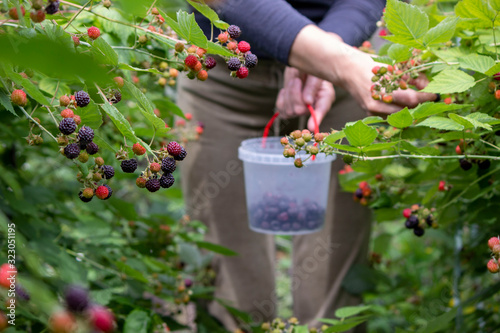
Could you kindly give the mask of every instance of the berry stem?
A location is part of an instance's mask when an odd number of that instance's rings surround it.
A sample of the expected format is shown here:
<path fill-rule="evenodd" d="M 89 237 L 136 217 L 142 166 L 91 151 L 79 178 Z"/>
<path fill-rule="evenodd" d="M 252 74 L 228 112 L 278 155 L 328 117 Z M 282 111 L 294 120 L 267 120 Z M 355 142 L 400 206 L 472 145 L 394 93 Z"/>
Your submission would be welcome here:
<path fill-rule="evenodd" d="M 66 30 L 70 25 L 76 18 L 84 9 L 86 6 L 90 4 L 93 0 L 90 0 L 82 6 L 78 11 L 68 22 L 63 28 L 63 30 Z"/>
<path fill-rule="evenodd" d="M 23 107 L 19 107 L 24 114 L 29 119 L 35 124 L 42 130 L 48 134 L 53 140 L 57 142 L 57 139 L 53 136 L 51 132 L 50 132 L 46 129 L 40 124 L 31 117 L 32 116 L 28 114 Z"/>
<path fill-rule="evenodd" d="M 154 0 L 152 4 L 149 8 L 146 14 L 143 18 L 139 24 L 139 26 L 140 24 L 141 26 L 144 21 L 147 15 L 149 15 L 154 7 L 155 7 L 157 0 Z"/>
<path fill-rule="evenodd" d="M 500 147 L 497 146 L 489 142 L 482 139 L 480 139 L 480 143 L 481 142 L 494 148 L 498 150 L 500 150 Z"/>
<path fill-rule="evenodd" d="M 53 119 L 56 126 L 57 128 L 59 125 L 56 119 L 48 106 L 42 106 L 46 108 L 48 112 L 51 116 L 52 120 Z"/>

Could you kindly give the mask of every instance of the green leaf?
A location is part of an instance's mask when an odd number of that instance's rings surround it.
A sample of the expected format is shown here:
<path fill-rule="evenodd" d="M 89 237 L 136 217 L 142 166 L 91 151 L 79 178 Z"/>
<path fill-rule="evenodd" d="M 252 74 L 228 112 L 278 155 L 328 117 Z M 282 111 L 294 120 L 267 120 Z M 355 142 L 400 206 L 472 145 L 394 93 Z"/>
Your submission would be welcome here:
<path fill-rule="evenodd" d="M 75 110 L 75 114 L 79 115 L 81 117 L 82 125 L 86 125 L 94 129 L 95 129 L 99 128 L 102 124 L 103 123 L 102 116 L 97 106 L 92 99 L 87 107 L 82 108 L 78 108 Z"/>
<path fill-rule="evenodd" d="M 155 99 L 153 102 L 160 110 L 162 112 L 162 116 L 165 112 L 176 115 L 180 117 L 185 118 L 184 114 L 180 108 L 174 103 L 167 98 L 165 97 L 161 99 Z"/>
<path fill-rule="evenodd" d="M 211 22 L 213 24 L 218 28 L 224 30 L 226 30 L 229 26 L 229 24 L 219 19 L 219 17 L 215 11 L 207 5 L 205 4 L 203 0 L 197 1 L 191 0 L 187 0 L 187 2 L 203 15 L 208 18 Z"/>
<path fill-rule="evenodd" d="M 116 153 L 116 149 L 115 149 L 106 141 L 102 138 L 96 133 L 95 133 L 93 141 L 98 145 L 100 150 L 103 149 L 103 148 L 113 152 L 114 153 Z"/>
<path fill-rule="evenodd" d="M 156 131 L 156 135 L 162 136 L 168 132 L 164 121 L 160 118 L 155 115 L 154 110 L 154 106 L 146 96 L 134 85 L 129 82 L 124 80 L 126 90 L 139 102 L 140 110 L 143 115 L 147 120 L 151 122 Z"/>
<path fill-rule="evenodd" d="M 423 122 L 422 122 L 416 125 L 417 126 L 423 126 L 437 129 L 441 130 L 460 131 L 464 129 L 464 127 L 453 120 L 448 118 L 436 116 L 425 119 Z"/>
<path fill-rule="evenodd" d="M 211 54 L 215 54 L 223 56 L 229 57 L 233 56 L 233 54 L 219 44 L 209 41 L 208 44 L 208 46 L 207 53 Z"/>
<path fill-rule="evenodd" d="M 101 109 L 108 115 L 114 124 L 123 136 L 128 140 L 134 143 L 136 142 L 136 137 L 132 128 L 130 124 L 126 119 L 122 113 L 115 107 L 106 102 L 100 105 Z"/>
<path fill-rule="evenodd" d="M 437 44 L 443 43 L 449 41 L 453 37 L 456 27 L 457 23 L 460 19 L 457 17 L 447 17 L 437 25 L 432 28 L 427 32 L 423 38 L 423 42 L 428 46 L 431 46 Z"/>
<path fill-rule="evenodd" d="M 133 310 L 127 317 L 125 321 L 123 333 L 147 333 L 148 328 L 150 319 L 146 312 L 138 309 Z"/>
<path fill-rule="evenodd" d="M 390 58 L 391 57 L 385 56 L 376 56 L 372 58 L 374 59 L 373 60 L 377 62 L 382 63 L 389 65 L 394 65 L 395 61 Z"/>
<path fill-rule="evenodd" d="M 448 114 L 448 117 L 453 120 L 457 123 L 461 125 L 466 129 L 470 129 L 474 127 L 474 125 L 470 121 L 459 115 L 453 113 L 449 113 L 451 114 Z"/>
<path fill-rule="evenodd" d="M 155 68 L 148 68 L 150 69 L 140 68 L 134 67 L 124 63 L 119 63 L 118 68 L 120 69 L 132 71 L 143 72 L 148 72 L 161 75 L 162 73 Z"/>
<path fill-rule="evenodd" d="M 351 146 L 358 147 L 366 146 L 371 144 L 378 136 L 378 132 L 373 128 L 365 124 L 360 120 L 355 123 L 355 124 L 350 126 L 346 126 L 343 130 Z"/>
<path fill-rule="evenodd" d="M 291 332 L 296 333 L 309 333 L 309 329 L 307 325 L 299 325 L 301 326 L 297 326 L 293 327 L 293 331 Z"/>
<path fill-rule="evenodd" d="M 489 76 L 492 76 L 497 73 L 500 72 L 500 63 L 498 63 L 496 64 L 486 71 L 485 74 Z"/>
<path fill-rule="evenodd" d="M 421 47 L 419 40 L 421 38 L 427 33 L 429 25 L 429 19 L 426 13 L 417 7 L 412 5 L 410 5 L 398 0 L 388 0 L 384 18 L 384 19 L 390 32 L 398 39 L 397 43 L 415 47 Z"/>
<path fill-rule="evenodd" d="M 119 271 L 123 273 L 129 277 L 141 282 L 145 283 L 149 283 L 148 279 L 144 277 L 144 275 L 139 271 L 120 261 L 116 261 L 115 264 Z"/>
<path fill-rule="evenodd" d="M 220 245 L 207 242 L 203 241 L 199 241 L 195 243 L 199 246 L 198 247 L 206 249 L 216 253 L 221 254 L 227 256 L 234 256 L 238 255 L 237 253 L 227 248 Z"/>
<path fill-rule="evenodd" d="M 115 66 L 118 65 L 118 56 L 111 46 L 106 42 L 104 38 L 98 38 L 92 42 L 92 47 L 90 51 L 99 62 Z"/>
<path fill-rule="evenodd" d="M 348 145 L 334 144 L 330 144 L 329 142 L 329 144 L 331 147 L 346 151 L 360 153 L 361 151 L 361 149 L 360 148 L 354 147 Z"/>
<path fill-rule="evenodd" d="M 495 65 L 495 61 L 490 57 L 476 54 L 472 54 L 464 57 L 459 58 L 460 67 L 468 69 L 482 73 L 485 73 L 491 68 Z"/>
<path fill-rule="evenodd" d="M 178 33 L 180 37 L 181 37 L 189 43 L 205 49 L 209 48 L 208 47 L 208 41 L 206 37 L 201 29 L 195 19 L 194 14 L 189 14 L 186 12 L 181 10 L 177 12 L 177 20 L 176 24 L 170 25 L 173 20 L 166 17 L 165 18 L 173 30 Z"/>
<path fill-rule="evenodd" d="M 455 14 L 462 18 L 473 18 L 478 20 L 473 24 L 479 27 L 491 27 L 492 23 L 495 18 L 495 11 L 490 7 L 486 1 L 480 0 L 461 0 L 455 7 Z"/>
<path fill-rule="evenodd" d="M 345 137 L 345 133 L 342 131 L 338 131 L 330 135 L 324 139 L 324 142 L 328 144 L 334 144 L 339 140 Z"/>
<path fill-rule="evenodd" d="M 474 112 L 466 117 L 466 118 L 476 120 L 485 123 L 495 123 L 499 121 L 499 119 L 495 118 L 484 113 L 478 112 Z"/>
<path fill-rule="evenodd" d="M 450 104 L 430 102 L 426 102 L 419 105 L 415 108 L 410 111 L 414 119 L 418 119 L 425 118 L 429 116 L 439 114 L 444 112 L 457 110 L 470 107 L 473 105 L 465 104 Z"/>
<path fill-rule="evenodd" d="M 7 76 L 18 85 L 22 87 L 31 97 L 39 103 L 43 105 L 50 105 L 50 102 L 30 80 L 24 78 L 19 74 L 14 72 L 10 67 L 11 66 L 4 65 L 3 68 Z"/>
<path fill-rule="evenodd" d="M 335 312 L 335 316 L 340 318 L 344 318 L 353 316 L 365 311 L 366 311 L 372 308 L 373 307 L 369 305 L 363 306 L 365 305 L 362 305 L 358 306 L 350 306 L 341 308 L 336 310 Z"/>
<path fill-rule="evenodd" d="M 9 96 L 2 90 L 0 90 L 0 104 L 7 110 L 17 117 L 19 117 L 15 111 L 12 104 Z"/>
<path fill-rule="evenodd" d="M 382 118 L 383 117 L 375 116 L 371 116 L 367 117 L 362 120 L 364 124 L 371 125 L 369 124 L 379 123 L 383 123 L 387 121 Z"/>
<path fill-rule="evenodd" d="M 488 124 L 481 121 L 479 121 L 475 119 L 468 116 L 464 116 L 466 117 L 461 117 L 464 119 L 470 122 L 474 127 L 475 128 L 479 128 L 477 127 L 483 128 L 488 130 L 492 130 L 492 126 Z"/>
<path fill-rule="evenodd" d="M 388 56 L 396 62 L 401 62 L 406 61 L 411 57 L 412 53 L 411 54 L 411 49 L 409 46 L 398 44 L 393 44 L 389 47 L 388 52 Z"/>
<path fill-rule="evenodd" d="M 345 332 L 365 322 L 370 318 L 373 316 L 361 316 L 359 317 L 355 317 L 345 320 L 340 323 L 330 327 L 323 331 L 325 333 Z"/>
<path fill-rule="evenodd" d="M 67 95 L 71 94 L 71 90 L 70 89 L 65 83 L 60 81 L 61 80 L 45 77 L 39 83 L 39 89 L 49 94 L 50 95 L 55 95 L 56 98 L 60 98 L 63 95 Z M 57 90 L 57 95 L 56 93 Z"/>
<path fill-rule="evenodd" d="M 414 120 L 407 107 L 404 108 L 404 109 L 389 116 L 388 116 L 387 120 L 390 125 L 395 127 L 398 128 L 404 128 L 409 126 L 413 124 L 413 120 Z"/>
<path fill-rule="evenodd" d="M 490 5 L 494 10 L 498 12 L 499 10 L 500 12 L 500 0 L 490 0 L 488 1 Z"/>
<path fill-rule="evenodd" d="M 460 70 L 452 69 L 448 69 L 441 72 L 433 78 L 433 79 L 423 91 L 426 92 L 446 94 L 447 93 L 456 93 L 465 91 L 469 89 L 475 85 L 475 81 L 473 77 Z"/>

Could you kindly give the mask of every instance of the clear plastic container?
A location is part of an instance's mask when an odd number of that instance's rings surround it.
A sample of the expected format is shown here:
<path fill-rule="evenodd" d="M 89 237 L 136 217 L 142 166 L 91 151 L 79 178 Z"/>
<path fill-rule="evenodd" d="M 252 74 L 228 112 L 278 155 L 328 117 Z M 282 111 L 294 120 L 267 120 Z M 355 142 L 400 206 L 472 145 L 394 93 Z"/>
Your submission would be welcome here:
<path fill-rule="evenodd" d="M 297 235 L 311 233 L 321 230 L 324 224 L 326 207 L 328 200 L 331 169 L 332 162 L 336 156 L 317 155 L 315 162 L 309 159 L 303 168 L 295 168 L 292 158 L 284 158 L 283 153 L 283 147 L 280 142 L 280 137 L 268 137 L 264 148 L 261 138 L 244 140 L 239 148 L 239 159 L 243 161 L 249 225 L 253 231 L 270 234 Z"/>

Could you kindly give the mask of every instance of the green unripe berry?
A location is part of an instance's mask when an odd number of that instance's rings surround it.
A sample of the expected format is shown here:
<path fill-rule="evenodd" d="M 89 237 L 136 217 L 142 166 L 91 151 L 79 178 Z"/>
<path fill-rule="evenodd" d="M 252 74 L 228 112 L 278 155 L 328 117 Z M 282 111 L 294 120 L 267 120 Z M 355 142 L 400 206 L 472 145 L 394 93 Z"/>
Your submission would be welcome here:
<path fill-rule="evenodd" d="M 89 159 L 89 156 L 87 152 L 83 152 L 78 156 L 78 160 L 82 163 L 86 163 Z"/>
<path fill-rule="evenodd" d="M 373 76 L 371 80 L 373 81 L 371 82 L 376 82 L 380 80 L 380 76 L 376 75 L 374 76 Z"/>
<path fill-rule="evenodd" d="M 297 139 L 295 140 L 295 144 L 300 147 L 301 147 L 305 145 L 305 140 L 302 138 Z"/>
<path fill-rule="evenodd" d="M 350 155 L 344 155 L 343 158 L 344 163 L 350 165 L 353 161 L 353 157 Z"/>
<path fill-rule="evenodd" d="M 307 150 L 308 150 L 308 152 L 312 155 L 317 155 L 319 152 L 319 148 L 316 146 L 309 146 Z"/>
<path fill-rule="evenodd" d="M 300 168 L 304 167 L 303 166 L 303 163 L 301 159 L 300 158 L 296 158 L 298 159 L 295 159 L 294 163 L 295 167 Z"/>
<path fill-rule="evenodd" d="M 387 68 L 385 67 L 380 67 L 379 71 L 378 69 L 378 74 L 384 75 L 383 74 L 387 73 Z"/>

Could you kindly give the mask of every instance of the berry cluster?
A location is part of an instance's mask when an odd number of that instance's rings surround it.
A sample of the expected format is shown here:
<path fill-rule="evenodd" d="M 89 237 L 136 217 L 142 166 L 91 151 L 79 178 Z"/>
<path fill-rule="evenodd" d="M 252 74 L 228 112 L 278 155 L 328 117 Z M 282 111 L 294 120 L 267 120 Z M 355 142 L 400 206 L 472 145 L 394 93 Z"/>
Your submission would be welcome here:
<path fill-rule="evenodd" d="M 225 32 L 221 32 L 217 37 L 218 41 L 221 45 L 226 45 L 227 49 L 232 52 L 234 56 L 230 57 L 227 61 L 228 70 L 231 70 L 231 76 L 243 79 L 249 75 L 249 69 L 254 68 L 258 62 L 257 56 L 250 52 L 251 47 L 249 43 L 245 41 L 239 41 L 235 40 L 241 36 L 241 29 L 237 26 L 231 24 Z"/>
<path fill-rule="evenodd" d="M 498 273 L 500 270 L 499 262 L 500 256 L 500 238 L 498 237 L 493 237 L 488 240 L 488 246 L 490 249 L 492 253 L 492 258 L 488 261 L 487 266 L 488 271 L 492 273 Z"/>
<path fill-rule="evenodd" d="M 370 186 L 366 181 L 363 181 L 359 183 L 358 187 L 354 193 L 353 197 L 354 201 L 359 202 L 364 206 L 368 205 L 370 198 L 371 200 L 372 194 L 372 190 Z"/>
<path fill-rule="evenodd" d="M 79 327 L 80 323 L 87 323 L 91 327 L 86 327 L 86 329 L 107 333 L 115 330 L 115 321 L 113 313 L 107 308 L 96 304 L 92 304 L 87 290 L 77 286 L 69 286 L 64 293 L 65 309 L 53 312 L 49 320 L 49 326 L 52 332 L 56 332 L 67 333 L 74 332 L 81 328 Z M 81 318 L 82 320 L 77 320 Z"/>
<path fill-rule="evenodd" d="M 140 177 L 136 179 L 136 185 L 140 188 L 145 188 L 151 192 L 155 192 L 162 188 L 169 188 L 174 184 L 175 180 L 174 176 L 172 174 L 176 169 L 176 163 L 185 159 L 187 152 L 179 143 L 172 141 L 160 150 L 146 169 L 142 173 Z M 133 150 L 136 155 L 141 155 L 145 153 L 144 147 L 138 143 L 133 145 Z"/>
<path fill-rule="evenodd" d="M 100 37 L 101 33 L 99 28 L 92 26 L 87 29 L 87 33 L 82 34 L 78 34 L 72 35 L 72 39 L 75 47 L 77 47 L 81 44 L 80 39 L 82 37 L 86 36 L 89 40 L 90 42 Z"/>
<path fill-rule="evenodd" d="M 413 229 L 414 234 L 419 237 L 425 233 L 425 228 L 429 227 L 436 228 L 438 227 L 438 225 L 433 214 L 435 212 L 435 208 L 428 209 L 423 206 L 418 204 L 414 204 L 409 208 L 403 209 L 403 215 L 406 219 L 405 223 L 405 227 L 409 229 Z"/>
<path fill-rule="evenodd" d="M 489 169 L 491 165 L 491 161 L 487 159 L 477 160 L 479 159 L 473 159 L 463 158 L 459 160 L 460 166 L 464 171 L 466 171 L 470 170 L 473 166 L 473 164 L 477 164 L 479 169 L 485 170 Z M 455 152 L 459 155 L 465 154 L 466 152 L 468 143 L 467 140 L 461 139 L 460 139 L 459 143 L 455 148 Z"/>
<path fill-rule="evenodd" d="M 307 231 L 314 230 L 320 228 L 324 220 L 325 209 L 316 203 L 306 199 L 299 204 L 296 199 L 291 199 L 283 195 L 274 195 L 270 193 L 265 193 L 261 201 L 251 206 L 249 212 L 249 216 L 250 224 L 253 228 L 266 231 L 297 232 L 302 230 Z"/>
<path fill-rule="evenodd" d="M 60 1 L 58 0 L 49 0 L 47 5 L 45 5 L 43 0 L 33 0 L 32 3 L 30 15 L 31 20 L 35 23 L 40 23 L 44 21 L 46 17 L 46 14 L 53 15 L 59 11 Z M 14 20 L 19 20 L 19 14 L 16 7 L 11 7 L 8 12 L 9 17 Z M 20 6 L 22 16 L 24 16 L 26 12 L 24 6 Z"/>
<path fill-rule="evenodd" d="M 260 325 L 261 330 L 265 333 L 289 333 L 296 332 L 296 327 L 299 323 L 299 319 L 292 317 L 285 321 L 279 318 L 274 319 L 272 322 L 266 322 Z M 328 331 L 329 327 L 327 325 L 323 325 L 320 329 L 312 327 L 303 331 L 310 333 L 319 333 Z M 244 332 L 243 330 L 237 330 L 238 333 Z"/>
<path fill-rule="evenodd" d="M 327 154 L 332 152 L 332 148 L 326 145 L 322 147 L 319 146 L 329 134 L 327 133 L 318 133 L 313 135 L 310 131 L 305 129 L 301 131 L 299 130 L 294 131 L 288 136 L 281 138 L 281 143 L 284 147 L 283 156 L 287 158 L 295 158 L 294 165 L 299 168 L 303 167 L 305 162 L 312 156 L 314 156 L 321 152 Z M 304 159 L 297 157 L 300 152 L 307 154 L 309 155 Z"/>
<path fill-rule="evenodd" d="M 371 78 L 374 83 L 371 87 L 372 98 L 376 100 L 381 100 L 386 103 L 392 103 L 393 99 L 392 92 L 398 89 L 406 90 L 410 84 L 410 80 L 415 79 L 419 76 L 419 72 L 413 68 L 421 65 L 422 61 L 417 57 L 421 54 L 421 50 L 414 49 L 412 59 L 397 64 L 393 66 L 389 64 L 387 67 L 379 66 L 372 67 L 372 73 L 375 75 Z"/>

